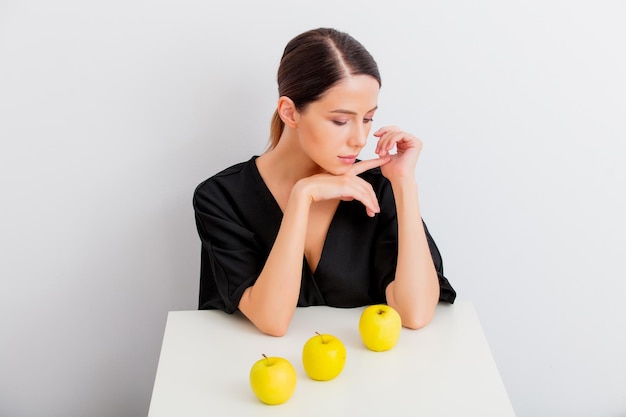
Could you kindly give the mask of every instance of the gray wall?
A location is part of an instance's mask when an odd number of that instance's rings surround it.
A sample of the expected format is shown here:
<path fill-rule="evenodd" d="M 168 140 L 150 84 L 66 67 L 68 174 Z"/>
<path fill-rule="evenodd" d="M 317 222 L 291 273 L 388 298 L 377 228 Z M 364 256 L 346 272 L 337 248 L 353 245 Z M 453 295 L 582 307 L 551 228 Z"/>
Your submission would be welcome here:
<path fill-rule="evenodd" d="M 626 146 L 626 56 L 623 2 L 520 1 L 502 2 L 319 1 L 302 4 L 283 0 L 230 2 L 118 0 L 105 2 L 0 0 L 0 333 L 0 416 L 142 416 L 147 413 L 167 311 L 196 308 L 199 250 L 191 204 L 192 191 L 199 182 L 225 166 L 263 151 L 276 97 L 274 76 L 283 45 L 295 34 L 316 26 L 334 26 L 352 33 L 370 49 L 380 64 L 384 82 L 374 126 L 397 124 L 421 137 L 425 144 L 418 172 L 424 216 L 443 253 L 447 272 L 460 297 L 474 302 L 518 416 L 626 416 L 626 320 L 624 268 L 626 167 L 622 160 Z"/>

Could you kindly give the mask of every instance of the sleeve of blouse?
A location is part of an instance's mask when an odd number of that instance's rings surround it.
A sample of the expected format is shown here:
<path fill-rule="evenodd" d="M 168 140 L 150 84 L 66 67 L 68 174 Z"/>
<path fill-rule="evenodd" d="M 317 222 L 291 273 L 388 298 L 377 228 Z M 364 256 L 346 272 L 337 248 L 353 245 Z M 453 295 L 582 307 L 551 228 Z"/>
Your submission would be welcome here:
<path fill-rule="evenodd" d="M 433 262 L 438 276 L 440 287 L 440 301 L 444 301 L 453 304 L 456 297 L 456 293 L 446 277 L 444 276 L 443 263 L 440 252 L 434 240 L 430 234 L 426 225 L 422 219 L 422 222 L 426 235 Z"/>
<path fill-rule="evenodd" d="M 201 242 L 201 261 L 199 303 L 199 309 L 219 309 L 229 313 L 235 312 L 245 289 L 252 285 L 258 276 L 261 267 L 258 246 L 253 233 L 245 227 L 239 219 L 233 206 L 214 184 L 203 183 L 194 191 L 193 204 L 197 229 Z"/>
<path fill-rule="evenodd" d="M 379 235 L 374 252 L 374 269 L 376 274 L 379 278 L 380 292 L 384 295 L 387 286 L 394 278 L 397 259 L 397 218 L 395 215 L 395 203 L 390 193 L 386 193 L 381 196 L 381 222 Z M 422 221 L 428 244 L 435 268 L 437 273 L 440 286 L 440 301 L 453 303 L 456 297 L 455 291 L 444 274 L 442 256 L 424 221 Z M 385 217 L 383 213 L 383 208 L 387 212 L 393 212 L 392 216 Z"/>

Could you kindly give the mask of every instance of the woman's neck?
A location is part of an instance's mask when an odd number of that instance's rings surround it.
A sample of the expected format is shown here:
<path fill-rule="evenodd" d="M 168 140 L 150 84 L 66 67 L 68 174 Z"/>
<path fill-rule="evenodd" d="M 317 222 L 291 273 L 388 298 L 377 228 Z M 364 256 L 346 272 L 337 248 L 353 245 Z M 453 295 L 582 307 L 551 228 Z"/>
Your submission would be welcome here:
<path fill-rule="evenodd" d="M 287 129 L 283 134 L 276 147 L 262 154 L 257 160 L 257 165 L 264 177 L 271 177 L 281 179 L 283 183 L 289 183 L 291 188 L 300 179 L 319 173 L 324 172 L 302 149 L 294 132 Z"/>

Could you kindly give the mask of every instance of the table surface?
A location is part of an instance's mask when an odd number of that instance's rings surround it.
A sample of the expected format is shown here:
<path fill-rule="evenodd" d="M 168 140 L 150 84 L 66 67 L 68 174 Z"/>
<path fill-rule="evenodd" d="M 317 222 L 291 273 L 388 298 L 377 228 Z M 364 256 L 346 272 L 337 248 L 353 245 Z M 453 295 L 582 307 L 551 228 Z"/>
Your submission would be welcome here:
<path fill-rule="evenodd" d="M 177 417 L 239 415 L 306 416 L 381 416 L 385 415 L 506 417 L 515 415 L 472 303 L 458 300 L 454 305 L 440 304 L 431 324 L 419 330 L 403 329 L 398 343 L 392 350 L 384 352 L 369 351 L 362 343 L 358 330 L 358 321 L 363 308 L 341 309 L 326 307 L 297 308 L 287 335 L 279 338 L 262 334 L 240 313 L 229 315 L 219 311 L 169 311 L 148 417 Z M 249 386 L 249 370 L 262 354 L 285 357 L 294 365 L 298 378 L 295 392 L 288 402 L 273 406 L 264 405 L 254 395 Z M 317 332 L 335 335 L 342 340 L 347 350 L 347 360 L 342 374 L 330 381 L 312 381 L 302 368 L 301 355 L 303 344 Z"/>

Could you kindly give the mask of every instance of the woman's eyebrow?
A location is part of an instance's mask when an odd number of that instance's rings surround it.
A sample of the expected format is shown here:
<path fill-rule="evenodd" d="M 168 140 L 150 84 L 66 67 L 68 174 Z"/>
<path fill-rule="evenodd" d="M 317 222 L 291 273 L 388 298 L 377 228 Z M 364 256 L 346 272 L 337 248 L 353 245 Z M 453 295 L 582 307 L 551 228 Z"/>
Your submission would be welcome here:
<path fill-rule="evenodd" d="M 353 111 L 344 109 L 338 109 L 330 111 L 330 113 L 339 113 L 343 114 L 356 115 L 357 113 Z M 378 106 L 375 106 L 374 108 L 366 112 L 369 113 L 376 110 L 377 110 Z"/>

